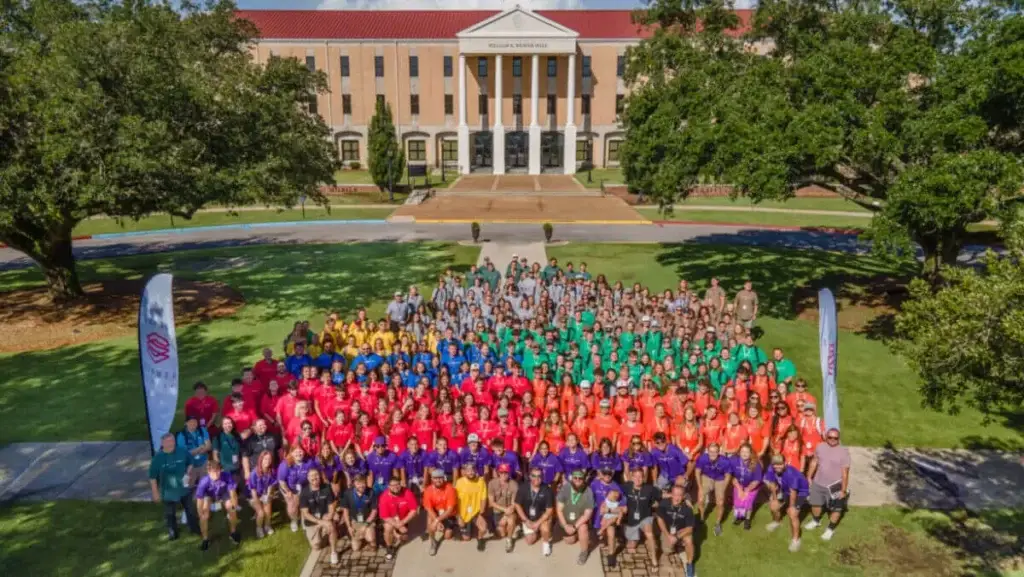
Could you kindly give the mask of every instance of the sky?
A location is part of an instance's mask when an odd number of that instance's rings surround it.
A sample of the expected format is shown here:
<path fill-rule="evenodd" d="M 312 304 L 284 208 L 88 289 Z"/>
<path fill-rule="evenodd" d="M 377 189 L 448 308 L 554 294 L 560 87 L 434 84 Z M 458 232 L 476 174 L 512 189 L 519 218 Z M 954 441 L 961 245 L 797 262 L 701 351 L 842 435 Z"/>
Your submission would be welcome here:
<path fill-rule="evenodd" d="M 238 5 L 244 9 L 332 9 L 337 10 L 350 9 L 506 9 L 518 4 L 525 8 L 538 9 L 578 9 L 582 8 L 599 9 L 631 9 L 640 6 L 640 0 L 237 0 Z M 748 7 L 754 0 L 736 0 L 736 7 Z"/>

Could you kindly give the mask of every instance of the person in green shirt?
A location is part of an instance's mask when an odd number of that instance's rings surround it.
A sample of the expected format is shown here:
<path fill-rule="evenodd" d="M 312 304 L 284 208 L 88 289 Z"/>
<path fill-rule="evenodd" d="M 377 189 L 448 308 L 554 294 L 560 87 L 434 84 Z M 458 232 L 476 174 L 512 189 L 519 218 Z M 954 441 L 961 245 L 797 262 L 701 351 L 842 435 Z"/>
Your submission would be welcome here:
<path fill-rule="evenodd" d="M 240 474 L 241 445 L 242 440 L 235 428 L 234 421 L 229 417 L 224 417 L 221 422 L 222 428 L 221 432 L 215 439 L 213 443 L 213 458 L 221 463 L 223 471 L 235 478 L 237 484 L 241 479 Z"/>
<path fill-rule="evenodd" d="M 543 269 L 542 273 L 542 277 L 545 284 L 549 284 L 555 277 L 560 270 L 557 259 L 555 258 L 551 258 L 548 265 Z"/>
<path fill-rule="evenodd" d="M 721 391 L 731 378 L 722 367 L 721 360 L 717 357 L 713 357 L 709 362 L 708 376 L 712 386 L 717 392 Z"/>
<path fill-rule="evenodd" d="M 188 527 L 193 534 L 200 534 L 198 519 L 191 496 L 190 478 L 191 474 L 191 456 L 184 448 L 177 445 L 174 435 L 168 433 L 161 436 L 161 450 L 155 453 L 150 464 L 148 474 L 154 503 L 162 503 L 165 521 L 170 540 L 178 539 L 177 506 L 181 505 L 185 513 Z"/>
<path fill-rule="evenodd" d="M 796 376 L 797 371 L 793 362 L 784 356 L 782 348 L 775 348 L 772 353 L 777 375 L 777 381 L 787 383 L 788 386 Z"/>

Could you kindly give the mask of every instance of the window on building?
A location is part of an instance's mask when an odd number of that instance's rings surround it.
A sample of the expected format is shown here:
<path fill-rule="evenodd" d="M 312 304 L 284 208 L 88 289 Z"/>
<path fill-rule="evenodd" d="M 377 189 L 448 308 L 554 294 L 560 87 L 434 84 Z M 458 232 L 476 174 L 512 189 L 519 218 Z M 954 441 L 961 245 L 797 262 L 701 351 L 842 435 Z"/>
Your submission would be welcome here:
<path fill-rule="evenodd" d="M 522 77 L 522 57 L 513 57 L 512 62 L 512 73 L 513 77 Z"/>
<path fill-rule="evenodd" d="M 444 77 L 449 78 L 453 77 L 453 56 L 444 56 L 443 61 Z"/>
<path fill-rule="evenodd" d="M 615 101 L 615 112 L 616 116 L 621 116 L 624 111 L 624 95 L 617 93 Z"/>
<path fill-rule="evenodd" d="M 522 115 L 522 94 L 513 94 L 512 99 L 512 115 Z"/>
<path fill-rule="evenodd" d="M 318 104 L 317 97 L 315 94 L 307 96 L 307 109 L 310 114 L 318 114 Z"/>
<path fill-rule="evenodd" d="M 376 106 L 381 107 L 385 106 L 385 96 L 382 94 L 377 94 L 376 97 Z"/>
<path fill-rule="evenodd" d="M 343 114 L 348 115 L 352 115 L 352 102 L 350 94 L 342 94 L 342 104 Z"/>
<path fill-rule="evenodd" d="M 444 112 L 446 115 L 450 115 L 454 114 L 454 96 L 451 94 L 445 94 L 444 97 Z"/>
<path fill-rule="evenodd" d="M 488 75 L 488 62 L 486 57 L 478 57 L 477 61 L 478 73 L 478 77 L 482 78 L 486 78 Z"/>
<path fill-rule="evenodd" d="M 480 115 L 484 115 L 488 114 L 488 98 L 486 94 L 482 94 L 478 96 L 478 107 Z"/>
<path fill-rule="evenodd" d="M 410 113 L 413 115 L 420 115 L 420 100 L 418 94 L 410 94 Z"/>
<path fill-rule="evenodd" d="M 458 159 L 458 140 L 452 139 L 442 140 L 442 161 L 449 162 L 456 162 Z"/>
<path fill-rule="evenodd" d="M 607 147 L 606 162 L 611 163 L 619 163 L 619 153 L 620 147 L 622 140 L 612 140 L 607 142 Z"/>
<path fill-rule="evenodd" d="M 409 140 L 407 145 L 408 151 L 408 161 L 426 161 L 426 140 L 416 139 L 418 140 Z"/>
<path fill-rule="evenodd" d="M 409 58 L 409 72 L 410 78 L 419 78 L 419 63 L 418 56 L 410 55 Z"/>
<path fill-rule="evenodd" d="M 557 57 L 549 56 L 547 59 L 547 74 L 548 78 L 555 78 L 557 75 Z"/>
<path fill-rule="evenodd" d="M 340 68 L 342 77 L 350 77 L 350 61 L 348 56 L 340 56 Z"/>
<path fill-rule="evenodd" d="M 359 153 L 359 141 L 355 139 L 346 139 L 341 141 L 341 157 L 342 161 L 359 161 L 360 158 Z"/>
<path fill-rule="evenodd" d="M 308 70 L 312 72 L 316 70 L 316 61 L 315 56 L 307 55 L 305 59 L 306 66 Z"/>
<path fill-rule="evenodd" d="M 374 60 L 375 76 L 377 78 L 383 78 L 385 69 L 384 60 L 384 56 L 375 56 Z"/>
<path fill-rule="evenodd" d="M 617 62 L 616 77 L 620 78 L 624 77 L 625 69 L 625 56 L 620 54 L 617 58 Z"/>
<path fill-rule="evenodd" d="M 547 114 L 551 115 L 556 114 L 557 107 L 557 100 L 555 95 L 547 95 L 547 102 L 546 106 Z"/>
<path fill-rule="evenodd" d="M 584 163 L 592 163 L 593 155 L 592 141 L 588 139 L 578 140 L 576 147 L 576 161 Z"/>
<path fill-rule="evenodd" d="M 584 115 L 591 115 L 591 96 L 586 94 L 581 96 L 581 113 Z"/>
<path fill-rule="evenodd" d="M 591 61 L 591 56 L 582 56 L 582 78 L 589 78 L 592 76 Z"/>

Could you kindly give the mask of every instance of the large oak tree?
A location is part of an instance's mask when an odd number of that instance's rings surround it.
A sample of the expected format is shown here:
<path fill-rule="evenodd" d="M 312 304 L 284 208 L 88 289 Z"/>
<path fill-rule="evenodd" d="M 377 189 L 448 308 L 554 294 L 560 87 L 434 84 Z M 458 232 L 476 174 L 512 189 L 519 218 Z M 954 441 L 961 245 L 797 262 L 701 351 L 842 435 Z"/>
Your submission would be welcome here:
<path fill-rule="evenodd" d="M 58 300 L 82 295 L 71 247 L 73 230 L 82 220 L 97 214 L 134 220 L 158 211 L 187 218 L 212 201 L 232 207 L 259 202 L 290 206 L 302 195 L 323 203 L 317 184 L 330 181 L 339 164 L 324 121 L 301 106 L 313 94 L 326 91 L 326 79 L 293 59 L 274 58 L 257 65 L 250 56 L 248 46 L 257 33 L 251 23 L 235 19 L 233 3 L 217 0 L 202 5 L 138 0 L 16 0 L 0 6 L 0 240 L 27 255 L 43 269 L 52 296 Z"/>
<path fill-rule="evenodd" d="M 925 274 L 936 276 L 959 255 L 969 224 L 1011 213 L 1008 208 L 1020 199 L 1024 74 L 1024 19 L 1012 4 L 985 0 L 760 0 L 747 34 L 740 34 L 740 21 L 724 0 L 652 0 L 638 20 L 657 28 L 653 36 L 630 51 L 626 77 L 633 87 L 623 118 L 627 136 L 622 154 L 625 176 L 630 185 L 669 207 L 695 185 L 707 179 L 733 184 L 735 193 L 757 200 L 790 198 L 798 188 L 816 184 L 875 211 L 871 235 L 878 250 L 908 249 L 915 242 L 925 253 Z M 759 45 L 766 48 L 760 55 L 749 48 Z"/>

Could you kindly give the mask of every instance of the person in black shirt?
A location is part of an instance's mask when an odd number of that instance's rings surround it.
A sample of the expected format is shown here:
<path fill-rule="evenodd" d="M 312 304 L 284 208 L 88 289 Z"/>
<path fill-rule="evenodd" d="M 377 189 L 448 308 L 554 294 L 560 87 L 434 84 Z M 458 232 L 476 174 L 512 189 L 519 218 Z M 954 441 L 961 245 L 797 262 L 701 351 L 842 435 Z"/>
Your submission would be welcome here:
<path fill-rule="evenodd" d="M 263 419 L 257 419 L 252 426 L 253 433 L 242 443 L 241 451 L 244 479 L 249 479 L 252 470 L 256 464 L 256 458 L 264 451 L 270 452 L 274 459 L 273 466 L 275 470 L 279 462 L 279 450 L 282 446 L 279 438 L 273 433 L 268 431 L 267 422 Z"/>
<path fill-rule="evenodd" d="M 626 516 L 624 522 L 624 532 L 627 542 L 627 551 L 632 554 L 636 551 L 642 532 L 646 539 L 648 544 L 647 548 L 653 569 L 657 571 L 657 549 L 653 529 L 653 508 L 661 495 L 654 485 L 646 481 L 644 470 L 637 468 L 630 472 L 631 480 L 623 483 L 623 496 L 626 502 Z"/>
<path fill-rule="evenodd" d="M 679 543 L 683 544 L 686 556 L 684 563 L 686 577 L 693 577 L 695 573 L 694 565 L 695 549 L 693 537 L 694 527 L 696 523 L 692 508 L 686 501 L 684 487 L 675 484 L 672 488 L 669 497 L 661 501 L 658 508 L 658 524 L 663 537 L 665 550 L 671 554 L 674 553 Z"/>
<path fill-rule="evenodd" d="M 542 541 L 542 551 L 544 556 L 551 556 L 551 538 L 552 520 L 554 513 L 554 495 L 551 489 L 542 482 L 543 473 L 539 467 L 532 467 L 530 471 L 528 484 L 521 485 L 517 493 L 515 501 L 516 511 L 522 522 L 524 538 L 528 545 L 535 544 L 539 537 Z"/>
<path fill-rule="evenodd" d="M 361 545 L 364 540 L 368 548 L 372 551 L 376 549 L 376 522 L 378 518 L 376 498 L 368 486 L 367 478 L 364 474 L 358 473 L 353 478 L 353 486 L 344 492 L 340 500 L 341 522 L 347 529 L 350 538 L 352 551 L 357 552 L 361 549 Z"/>
<path fill-rule="evenodd" d="M 335 523 L 336 507 L 336 497 L 329 484 L 322 482 L 320 470 L 310 469 L 307 477 L 308 483 L 302 487 L 299 497 L 299 506 L 306 536 L 313 550 L 317 551 L 321 549 L 326 538 L 329 543 L 331 550 L 330 561 L 332 565 L 336 565 L 339 561 L 336 549 L 338 537 L 337 527 Z"/>

